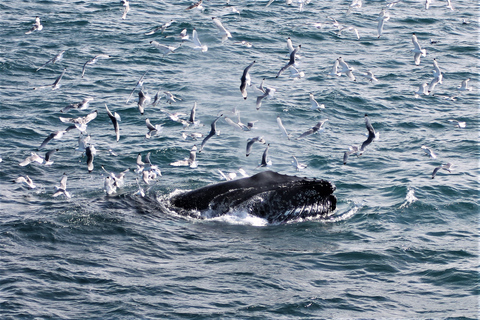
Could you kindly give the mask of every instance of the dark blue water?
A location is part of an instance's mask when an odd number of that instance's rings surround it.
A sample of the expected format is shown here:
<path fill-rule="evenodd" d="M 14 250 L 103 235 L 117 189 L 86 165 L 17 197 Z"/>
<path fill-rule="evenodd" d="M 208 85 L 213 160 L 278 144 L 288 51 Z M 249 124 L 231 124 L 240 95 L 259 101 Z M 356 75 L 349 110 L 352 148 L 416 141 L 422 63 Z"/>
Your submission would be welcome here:
<path fill-rule="evenodd" d="M 442 1 L 435 1 L 427 11 L 421 1 L 403 1 L 392 7 L 381 38 L 377 38 L 377 18 L 386 1 L 370 1 L 348 12 L 349 1 L 312 1 L 301 10 L 297 1 L 289 6 L 278 0 L 266 8 L 267 1 L 230 1 L 229 5 L 222 1 L 204 1 L 204 11 L 187 11 L 190 1 L 131 2 L 125 21 L 121 2 L 53 1 L 0 2 L 0 271 L 0 313 L 4 319 L 91 319 L 142 318 L 209 319 L 443 318 L 478 319 L 479 278 L 478 231 L 479 205 L 479 91 L 478 2 L 453 0 L 453 11 Z M 221 179 L 218 170 L 228 173 L 243 168 L 250 176 L 265 169 L 258 168 L 265 145 L 255 144 L 249 157 L 245 157 L 246 139 L 262 135 L 270 145 L 271 170 L 286 174 L 327 179 L 336 185 L 337 209 L 331 220 L 312 219 L 277 225 L 238 211 L 216 219 L 199 220 L 183 217 L 165 206 L 171 194 L 217 182 Z M 221 135 L 211 138 L 197 157 L 198 168 L 170 166 L 172 162 L 188 157 L 190 149 L 201 141 L 183 140 L 182 133 L 209 133 L 211 122 L 221 113 L 236 121 L 232 108 L 239 110 L 242 122 L 259 120 L 252 131 L 239 132 L 221 119 L 217 125 Z M 88 173 L 85 155 L 77 151 L 79 131 L 74 129 L 37 152 L 37 148 L 50 133 L 68 127 L 58 117 L 78 118 L 96 110 L 99 114 L 86 128 L 97 151 L 92 172 Z M 152 98 L 157 91 L 169 91 L 181 99 L 169 105 L 164 97 L 156 107 L 147 106 L 143 116 L 137 111 L 137 90 L 128 105 L 125 100 L 146 70 L 144 89 Z M 260 111 L 254 107 L 258 91 L 248 88 L 248 100 L 243 100 L 239 88 L 242 70 L 254 60 L 252 83 L 257 87 L 265 77 L 265 85 L 276 89 L 274 97 L 263 101 Z M 149 185 L 139 182 L 147 195 L 137 196 L 136 154 L 148 154 L 163 174 Z M 380 136 L 361 157 L 351 156 L 343 166 L 343 154 L 350 145 L 365 141 L 365 113 Z M 287 37 L 301 47 L 297 68 L 306 75 L 299 79 L 291 78 L 289 70 L 276 79 L 277 71 L 288 61 Z M 114 196 L 105 196 L 103 166 L 115 174 L 129 168 L 124 185 Z M 184 128 L 161 111 L 188 113 L 196 101 L 198 119 L 204 126 Z M 432 80 L 434 57 L 443 73 L 443 83 L 436 86 L 434 95 L 414 97 L 419 85 Z M 357 80 L 327 75 L 340 55 L 354 70 Z M 32 152 L 43 154 L 57 148 L 51 167 L 35 163 L 18 166 Z M 208 52 L 196 51 L 190 41 L 181 42 L 177 35 L 186 28 L 190 36 L 194 27 Z M 428 53 L 417 67 L 413 62 L 412 31 Z M 104 106 L 120 115 L 120 141 L 116 143 L 113 128 Z M 52 196 L 65 172 L 71 199 Z M 233 36 L 223 43 L 211 17 L 218 17 Z M 294 139 L 321 120 L 328 119 L 322 131 L 303 139 Z M 145 118 L 164 127 L 160 133 L 147 140 Z M 59 111 L 88 97 L 93 97 L 88 110 Z M 360 40 L 352 31 L 342 31 L 341 36 L 329 17 L 358 29 Z M 165 56 L 150 44 L 152 40 L 178 48 Z M 52 82 L 67 68 L 59 89 L 32 89 Z M 326 106 L 320 111 L 310 111 L 309 93 Z M 83 64 L 100 53 L 111 56 L 86 66 L 85 76 L 81 79 Z M 448 162 L 453 164 L 451 172 L 442 170 L 431 180 L 433 168 Z M 35 70 L 64 49 L 64 60 Z M 12 182 L 19 177 L 29 175 L 37 188 Z M 309 167 L 299 172 L 290 164 L 293 155 Z M 276 124 L 279 115 L 292 139 L 287 141 Z M 26 35 L 35 20 L 39 15 L 44 28 Z M 163 32 L 144 34 L 173 19 L 173 24 Z M 360 75 L 371 69 L 379 81 L 371 83 Z M 460 91 L 456 88 L 468 77 L 473 91 Z M 423 153 L 422 144 L 432 148 L 438 157 L 434 160 Z M 463 129 L 455 125 L 452 119 L 467 123 Z"/>

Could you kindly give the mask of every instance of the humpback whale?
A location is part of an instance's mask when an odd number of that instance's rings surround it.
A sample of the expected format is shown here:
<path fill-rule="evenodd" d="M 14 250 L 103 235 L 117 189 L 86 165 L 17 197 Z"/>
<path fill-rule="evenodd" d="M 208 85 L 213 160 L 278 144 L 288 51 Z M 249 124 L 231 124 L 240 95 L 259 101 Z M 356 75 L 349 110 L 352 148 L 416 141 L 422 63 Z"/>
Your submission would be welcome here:
<path fill-rule="evenodd" d="M 210 185 L 198 189 L 173 196 L 169 202 L 175 207 L 177 212 L 181 214 L 199 218 L 211 218 L 223 215 L 234 210 L 245 211 L 250 214 L 266 219 L 270 223 L 284 223 L 288 221 L 312 217 L 328 217 L 336 209 L 336 197 L 332 194 L 336 188 L 333 184 L 325 180 L 298 177 L 280 174 L 272 171 L 265 171 L 249 177 Z"/>

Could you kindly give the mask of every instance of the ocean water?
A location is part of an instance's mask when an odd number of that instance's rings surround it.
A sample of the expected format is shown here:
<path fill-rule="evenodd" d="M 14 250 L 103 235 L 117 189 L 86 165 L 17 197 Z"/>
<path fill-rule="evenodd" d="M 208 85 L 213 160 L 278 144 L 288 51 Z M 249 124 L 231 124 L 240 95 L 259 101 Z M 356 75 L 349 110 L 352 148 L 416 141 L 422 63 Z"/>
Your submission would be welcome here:
<path fill-rule="evenodd" d="M 402 1 L 391 7 L 381 38 L 377 37 L 377 18 L 386 1 L 365 1 L 362 7 L 349 9 L 350 1 L 312 1 L 301 8 L 296 1 L 290 6 L 279 0 L 266 7 L 267 1 L 204 1 L 204 10 L 186 10 L 191 1 L 132 1 L 124 21 L 121 1 L 43 1 L 3 1 L 0 5 L 0 261 L 0 312 L 2 319 L 298 319 L 362 318 L 471 319 L 479 318 L 479 144 L 479 4 L 475 1 L 452 0 L 454 11 L 446 7 L 446 1 L 434 1 L 426 11 L 423 1 Z M 273 224 L 237 211 L 220 218 L 201 220 L 183 217 L 166 208 L 170 195 L 221 181 L 219 171 L 235 172 L 242 167 L 250 176 L 266 169 L 258 167 L 265 145 L 255 144 L 249 157 L 245 157 L 246 139 L 262 135 L 269 144 L 270 170 L 286 174 L 327 179 L 336 185 L 337 209 L 332 218 Z M 174 167 L 169 164 L 187 157 L 191 148 L 202 141 L 183 140 L 182 133 L 209 133 L 211 123 L 220 113 L 235 120 L 232 110 L 238 109 L 242 122 L 256 121 L 252 131 L 238 132 L 221 118 L 216 125 L 221 134 L 210 139 L 198 157 L 198 168 Z M 86 128 L 97 151 L 91 174 L 78 145 L 79 130 L 72 130 L 40 151 L 36 150 L 50 133 L 68 127 L 58 117 L 79 117 L 96 110 L 99 114 Z M 164 97 L 157 107 L 147 106 L 143 116 L 137 108 L 138 89 L 129 103 L 125 102 L 138 80 L 145 72 L 144 90 L 153 98 L 156 92 L 169 91 L 181 99 L 169 105 Z M 151 160 L 163 173 L 149 185 L 140 182 L 146 197 L 137 196 L 136 157 L 151 152 Z M 351 156 L 344 166 L 343 154 L 351 144 L 361 144 L 366 138 L 365 113 L 379 135 L 361 157 Z M 291 78 L 289 69 L 276 79 L 277 72 L 288 61 L 287 37 L 301 47 L 297 61 L 304 78 Z M 104 192 L 105 170 L 118 173 L 128 168 L 124 187 L 111 197 Z M 195 101 L 201 126 L 184 128 L 161 111 L 189 113 Z M 436 86 L 433 95 L 414 97 L 419 85 L 432 80 L 434 57 L 443 73 L 443 83 Z M 327 75 L 340 55 L 354 70 L 357 80 Z M 51 167 L 36 163 L 18 166 L 32 151 L 40 154 L 57 148 Z M 256 87 L 263 80 L 277 92 L 256 111 Z M 196 51 L 190 41 L 181 41 L 178 36 L 185 27 L 190 35 L 194 27 L 208 52 Z M 238 89 L 243 69 L 255 60 L 246 101 Z M 418 66 L 414 64 L 411 36 L 414 31 L 427 54 Z M 71 199 L 52 196 L 65 172 Z M 104 106 L 121 115 L 119 143 Z M 323 131 L 300 140 L 294 139 L 321 120 L 327 119 Z M 211 17 L 218 17 L 233 37 L 223 42 Z M 93 97 L 88 110 L 59 111 L 88 97 Z M 146 140 L 146 118 L 163 128 L 158 135 Z M 152 40 L 178 48 L 166 56 L 150 44 Z M 57 90 L 32 88 L 52 84 L 66 67 L 66 72 Z M 12 181 L 27 174 L 36 185 L 34 189 Z M 111 56 L 87 66 L 82 79 L 82 66 L 99 53 Z M 35 70 L 64 49 L 64 60 Z M 339 35 L 333 19 L 343 26 L 357 27 L 360 37 L 345 29 Z M 441 169 L 433 180 L 433 168 L 448 162 L 454 164 L 450 173 Z M 309 92 L 326 108 L 310 111 Z M 36 17 L 40 16 L 44 29 L 27 34 Z M 275 120 L 279 115 L 292 139 L 282 136 Z M 293 155 L 308 167 L 298 172 L 290 163 Z M 151 35 L 144 34 L 173 19 L 172 26 Z M 360 75 L 371 69 L 379 81 L 371 83 Z M 456 88 L 469 77 L 472 91 L 460 91 Z M 422 144 L 434 149 L 436 160 L 424 154 Z M 467 123 L 462 129 L 450 118 Z"/>

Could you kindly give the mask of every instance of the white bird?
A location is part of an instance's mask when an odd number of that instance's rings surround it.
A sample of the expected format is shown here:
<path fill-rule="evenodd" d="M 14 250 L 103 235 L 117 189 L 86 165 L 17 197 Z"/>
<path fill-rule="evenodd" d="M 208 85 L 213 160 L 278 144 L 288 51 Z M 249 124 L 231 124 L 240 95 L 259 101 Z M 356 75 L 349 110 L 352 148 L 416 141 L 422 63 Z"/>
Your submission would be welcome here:
<path fill-rule="evenodd" d="M 134 195 L 141 196 L 139 197 L 143 197 L 145 196 L 145 192 L 143 188 L 140 185 L 138 178 L 136 178 L 136 182 L 139 189 L 138 190 Z"/>
<path fill-rule="evenodd" d="M 200 41 L 198 37 L 198 34 L 195 28 L 194 27 L 192 34 L 192 40 L 194 45 L 194 49 L 199 50 L 201 50 L 201 52 L 205 52 L 208 51 L 208 47 L 207 45 L 203 45 Z"/>
<path fill-rule="evenodd" d="M 86 151 L 86 147 L 90 144 L 91 137 L 90 135 L 86 135 L 80 134 L 79 138 L 78 139 L 78 146 L 75 150 L 83 153 L 84 152 Z"/>
<path fill-rule="evenodd" d="M 359 75 L 367 79 L 371 82 L 377 82 L 378 80 L 374 75 L 372 71 L 367 69 L 366 74 L 361 74 Z"/>
<path fill-rule="evenodd" d="M 420 85 L 418 90 L 415 93 L 415 98 L 417 98 L 421 95 L 429 95 L 428 90 L 428 83 L 424 83 Z"/>
<path fill-rule="evenodd" d="M 143 80 L 145 76 L 148 71 L 148 70 L 144 72 L 144 73 L 141 77 L 137 82 L 137 83 L 133 89 L 126 102 L 127 103 L 128 103 L 130 99 L 133 95 L 135 90 L 138 89 L 142 90 L 143 85 L 144 81 L 145 80 Z"/>
<path fill-rule="evenodd" d="M 67 133 L 67 131 L 65 130 L 61 130 L 53 132 L 45 139 L 44 140 L 38 149 L 40 150 L 41 149 L 45 147 L 47 143 L 51 141 L 53 139 L 58 140 L 62 138 L 65 133 Z"/>
<path fill-rule="evenodd" d="M 336 59 L 331 71 L 330 71 L 328 75 L 331 76 L 341 76 L 341 72 L 338 71 L 339 67 L 339 61 L 340 60 Z"/>
<path fill-rule="evenodd" d="M 171 20 L 166 23 L 153 29 L 154 30 L 145 33 L 145 35 L 151 35 L 158 31 L 159 30 L 161 30 L 161 34 L 162 33 L 175 22 L 176 22 L 175 20 Z"/>
<path fill-rule="evenodd" d="M 390 18 L 390 14 L 384 9 L 382 9 L 380 13 L 378 19 L 377 17 L 378 22 L 377 29 L 378 35 L 378 39 L 382 35 L 385 22 L 389 20 Z"/>
<path fill-rule="evenodd" d="M 343 162 L 344 166 L 347 162 L 348 157 L 353 154 L 357 154 L 358 157 L 358 154 L 359 150 L 358 146 L 354 145 L 350 146 L 349 145 L 349 150 L 344 152 Z"/>
<path fill-rule="evenodd" d="M 313 110 L 325 109 L 325 108 L 324 104 L 321 104 L 317 102 L 312 93 L 309 93 L 309 97 L 311 105 L 310 109 Z"/>
<path fill-rule="evenodd" d="M 85 152 L 87 159 L 87 168 L 89 173 L 91 173 L 93 171 L 94 167 L 93 161 L 96 154 L 96 150 L 94 146 L 92 145 L 90 145 L 86 147 L 86 151 Z"/>
<path fill-rule="evenodd" d="M 249 74 L 249 71 L 255 62 L 254 60 L 250 65 L 245 68 L 241 77 L 241 81 L 240 90 L 244 99 L 247 99 L 247 91 L 246 87 L 251 85 L 251 78 Z"/>
<path fill-rule="evenodd" d="M 432 173 L 432 179 L 434 179 L 438 171 L 441 169 L 448 171 L 450 173 L 451 173 L 452 167 L 452 163 L 446 163 L 441 165 L 437 167 L 436 167 Z"/>
<path fill-rule="evenodd" d="M 282 134 L 286 136 L 289 141 L 290 139 L 290 137 L 285 128 L 280 117 L 278 115 L 277 118 L 277 122 L 278 126 L 280 129 L 282 133 Z"/>
<path fill-rule="evenodd" d="M 87 97 L 80 102 L 78 103 L 71 104 L 63 108 L 60 112 L 65 113 L 70 110 L 73 109 L 79 110 L 83 110 L 87 109 L 90 105 L 90 101 L 91 101 L 95 98 L 89 97 Z"/>
<path fill-rule="evenodd" d="M 293 78 L 295 80 L 305 77 L 305 73 L 303 71 L 299 71 L 295 66 L 292 66 L 289 68 L 290 72 L 290 78 Z"/>
<path fill-rule="evenodd" d="M 125 20 L 127 15 L 130 10 L 130 8 L 128 0 L 122 0 L 124 9 L 123 12 L 122 16 L 122 20 Z"/>
<path fill-rule="evenodd" d="M 341 68 L 339 72 L 341 73 L 345 73 L 347 77 L 354 81 L 356 81 L 356 79 L 353 73 L 353 72 L 355 69 L 347 64 L 342 57 L 340 57 L 336 60 L 338 60 L 339 66 Z"/>
<path fill-rule="evenodd" d="M 412 35 L 412 42 L 414 46 L 414 49 L 410 50 L 414 53 L 414 60 L 416 65 L 418 65 L 420 64 L 420 60 L 422 56 L 425 57 L 426 55 L 426 49 L 422 49 L 414 32 Z"/>
<path fill-rule="evenodd" d="M 81 76 L 83 79 L 87 65 L 91 65 L 96 63 L 99 59 L 105 59 L 110 58 L 110 55 L 104 54 L 99 54 L 94 57 L 86 62 L 83 67 Z"/>
<path fill-rule="evenodd" d="M 116 136 L 116 140 L 118 143 L 120 136 L 119 125 L 119 121 L 121 121 L 121 119 L 117 112 L 116 111 L 113 115 L 112 113 L 108 108 L 106 104 L 105 103 L 105 107 L 108 115 L 113 124 Z"/>
<path fill-rule="evenodd" d="M 179 101 L 183 100 L 173 95 L 171 92 L 167 91 L 165 92 L 164 93 L 168 103 L 170 104 L 176 102 L 176 100 L 181 100 Z"/>
<path fill-rule="evenodd" d="M 285 70 L 286 70 L 290 67 L 295 65 L 296 61 L 296 55 L 301 48 L 301 45 L 299 45 L 291 52 L 289 60 L 278 72 L 276 76 L 277 79 Z"/>
<path fill-rule="evenodd" d="M 276 91 L 277 90 L 271 87 L 263 87 L 263 95 L 257 96 L 256 105 L 256 109 L 259 110 L 261 106 L 262 102 L 262 100 L 266 98 L 270 99 L 273 98 L 274 94 Z"/>
<path fill-rule="evenodd" d="M 426 10 L 428 10 L 432 1 L 433 0 L 425 0 L 425 5 L 424 3 L 425 9 Z"/>
<path fill-rule="evenodd" d="M 215 24 L 219 30 L 219 32 L 222 37 L 222 42 L 226 41 L 228 38 L 232 38 L 232 36 L 230 32 L 226 29 L 218 18 L 212 17 L 212 20 Z"/>
<path fill-rule="evenodd" d="M 35 71 L 38 71 L 46 66 L 46 65 L 50 63 L 55 64 L 57 62 L 61 61 L 63 59 L 63 55 L 65 51 L 66 50 L 62 50 L 61 52 L 56 55 L 56 56 L 49 60 Z"/>
<path fill-rule="evenodd" d="M 180 160 L 169 164 L 172 166 L 188 166 L 191 168 L 195 168 L 199 165 L 198 164 L 196 160 L 196 154 L 197 148 L 195 144 L 191 149 L 189 158 L 185 158 L 184 160 Z"/>
<path fill-rule="evenodd" d="M 73 123 L 78 130 L 83 133 L 86 132 L 87 126 L 88 123 L 96 118 L 98 114 L 98 110 L 96 110 L 83 117 L 73 118 L 71 118 L 59 117 L 60 121 L 64 123 Z"/>
<path fill-rule="evenodd" d="M 368 136 L 367 138 L 362 144 L 357 154 L 358 156 L 362 155 L 366 147 L 373 141 L 377 138 L 377 134 L 374 129 L 370 122 L 369 118 L 368 117 L 366 113 L 364 119 L 365 121 L 365 125 L 368 132 Z"/>
<path fill-rule="evenodd" d="M 435 159 L 436 159 L 437 156 L 436 155 L 431 148 L 430 148 L 426 146 L 422 145 L 421 148 L 424 150 L 425 154 L 429 156 L 430 158 Z"/>
<path fill-rule="evenodd" d="M 202 4 L 203 0 L 199 0 L 199 1 L 193 4 L 186 8 L 186 10 L 197 9 L 203 11 L 204 8 L 203 8 Z"/>
<path fill-rule="evenodd" d="M 260 165 L 257 167 L 263 167 L 270 166 L 272 165 L 272 161 L 268 159 L 268 152 L 270 144 L 267 144 L 267 146 L 263 153 Z"/>
<path fill-rule="evenodd" d="M 292 156 L 293 160 L 292 159 L 292 164 L 296 169 L 298 171 L 305 169 L 307 166 L 308 165 L 298 162 L 297 158 L 294 156 Z"/>
<path fill-rule="evenodd" d="M 342 32 L 345 31 L 351 31 L 355 33 L 357 40 L 360 40 L 360 37 L 358 29 L 352 26 L 344 26 L 338 30 L 337 35 L 338 36 L 340 37 Z"/>
<path fill-rule="evenodd" d="M 41 86 L 39 87 L 35 87 L 34 90 L 50 87 L 52 87 L 52 90 L 55 90 L 61 87 L 60 82 L 63 77 L 65 74 L 67 69 L 65 67 L 61 75 L 57 77 L 55 81 L 50 85 Z"/>
<path fill-rule="evenodd" d="M 158 42 L 154 40 L 149 43 L 151 44 L 160 51 L 163 55 L 164 56 L 170 53 L 172 53 L 177 49 L 178 49 L 177 47 L 169 46 L 161 44 Z"/>
<path fill-rule="evenodd" d="M 459 128 L 465 128 L 466 126 L 466 122 L 456 120 L 452 119 L 450 119 L 447 121 L 454 123 L 456 123 L 456 126 Z"/>
<path fill-rule="evenodd" d="M 456 88 L 460 91 L 471 91 L 472 89 L 468 84 L 468 83 L 470 80 L 470 78 L 467 79 L 462 81 L 461 86 L 460 86 Z"/>
<path fill-rule="evenodd" d="M 141 115 L 145 114 L 144 113 L 145 107 L 148 103 L 151 100 L 149 95 L 144 93 L 142 90 L 140 91 L 139 92 L 139 98 L 137 104 L 138 109 Z"/>
<path fill-rule="evenodd" d="M 247 157 L 250 155 L 252 147 L 255 142 L 257 142 L 265 144 L 266 142 L 263 137 L 257 136 L 258 137 L 251 138 L 247 140 L 246 151 L 246 155 Z"/>
<path fill-rule="evenodd" d="M 434 68 L 433 73 L 434 79 L 430 82 L 428 90 L 429 94 L 432 92 L 437 84 L 442 84 L 443 78 L 443 76 L 437 62 L 435 58 L 433 60 Z"/>
<path fill-rule="evenodd" d="M 67 176 L 64 172 L 64 174 L 61 179 L 60 184 L 59 186 L 55 186 L 55 187 L 57 191 L 51 196 L 56 197 L 63 194 L 66 198 L 71 198 L 71 197 L 70 193 L 66 190 L 67 188 L 66 184 L 67 182 Z"/>
<path fill-rule="evenodd" d="M 148 118 L 145 120 L 146 124 L 146 125 L 149 131 L 145 136 L 148 139 L 155 135 L 163 130 L 162 126 L 161 125 L 157 125 L 153 126 Z"/>
<path fill-rule="evenodd" d="M 300 139 L 312 134 L 319 132 L 322 128 L 324 124 L 324 123 L 328 121 L 328 119 L 324 119 L 326 120 L 320 121 L 314 126 L 306 131 L 300 135 L 297 139 Z"/>
<path fill-rule="evenodd" d="M 451 0 L 447 0 L 447 8 L 448 8 L 453 11 L 454 11 L 453 4 L 452 6 Z"/>
<path fill-rule="evenodd" d="M 21 176 L 14 180 L 15 183 L 23 183 L 27 185 L 30 189 L 32 189 L 36 188 L 36 186 L 33 182 L 31 178 L 28 175 L 24 177 L 22 176 Z"/>
<path fill-rule="evenodd" d="M 107 176 L 104 180 L 104 189 L 108 196 L 109 195 L 116 194 L 117 190 L 114 179 L 113 179 L 109 176 Z"/>
<path fill-rule="evenodd" d="M 23 161 L 18 164 L 21 166 L 25 166 L 33 162 L 35 162 L 46 165 L 48 166 L 53 164 L 53 161 L 50 159 L 53 154 L 54 153 L 60 149 L 55 149 L 53 150 L 47 151 L 44 158 L 40 157 L 39 155 L 32 151 L 30 156 L 29 156 Z"/>
<path fill-rule="evenodd" d="M 25 32 L 25 34 L 29 34 L 35 31 L 41 31 L 43 29 L 43 25 L 42 25 L 39 17 L 37 16 L 36 15 L 35 22 L 32 27 L 29 31 Z"/>

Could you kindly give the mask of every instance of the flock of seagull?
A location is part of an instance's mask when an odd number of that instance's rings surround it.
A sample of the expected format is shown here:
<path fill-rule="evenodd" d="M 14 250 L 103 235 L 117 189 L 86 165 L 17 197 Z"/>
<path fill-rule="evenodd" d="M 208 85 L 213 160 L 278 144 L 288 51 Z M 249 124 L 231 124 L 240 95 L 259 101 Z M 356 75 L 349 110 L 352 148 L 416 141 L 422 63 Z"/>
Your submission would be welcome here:
<path fill-rule="evenodd" d="M 82 117 L 59 117 L 59 121 L 69 125 L 66 129 L 52 132 L 43 140 L 37 151 L 44 149 L 54 140 L 60 140 L 71 130 L 78 130 L 79 134 L 77 151 L 85 155 L 88 173 L 94 171 L 94 159 L 97 152 L 87 131 L 88 124 L 97 118 L 99 111 L 95 110 Z M 193 145 L 188 158 L 172 162 L 170 166 L 183 166 L 194 168 L 198 167 L 197 154 L 203 152 L 208 141 L 219 134 L 216 125 L 221 118 L 231 126 L 241 131 L 252 131 L 255 127 L 255 120 L 245 124 L 241 122 L 239 112 L 235 109 L 232 114 L 238 118 L 237 122 L 223 114 L 217 115 L 210 125 L 210 132 L 205 136 L 200 133 L 183 133 L 183 139 L 202 140 L 199 146 Z M 152 99 L 144 90 L 145 72 L 139 79 L 126 100 L 127 105 L 138 90 L 137 108 L 140 114 L 144 115 L 146 106 L 157 107 L 163 98 L 170 105 L 182 100 L 170 92 L 159 90 Z M 257 61 L 252 61 L 243 71 L 240 80 L 240 94 L 244 99 L 248 99 L 248 93 L 252 88 L 260 94 L 256 98 L 256 110 L 260 109 L 264 99 L 273 99 L 276 89 L 265 85 L 265 78 L 258 87 L 252 85 L 250 72 Z M 161 171 L 157 165 L 152 164 L 149 153 L 143 156 L 139 152 L 137 156 L 136 167 L 138 191 L 136 195 L 145 196 L 142 182 L 147 185 L 161 176 Z M 163 56 L 174 53 L 185 41 L 192 43 L 195 51 L 207 52 L 209 47 L 201 42 L 195 27 L 190 36 L 185 28 L 177 37 L 181 42 L 178 48 L 155 41 L 150 42 Z M 304 78 L 304 73 L 300 68 L 298 61 L 301 45 L 293 46 L 291 38 L 286 38 L 289 60 L 279 68 L 275 78 L 281 77 L 285 72 L 290 71 L 290 78 Z M 335 78 L 343 75 L 356 82 L 356 76 L 361 76 L 372 82 L 379 81 L 370 69 L 364 74 L 355 74 L 356 70 L 340 57 L 338 57 L 328 75 Z M 343 157 L 343 164 L 347 164 L 349 156 L 361 156 L 372 142 L 379 138 L 379 133 L 375 131 L 366 113 L 364 119 L 367 137 L 360 145 L 349 146 Z M 202 126 L 196 118 L 196 110 L 197 106 L 196 101 L 188 114 L 179 112 L 173 113 L 161 108 L 160 110 L 172 120 L 182 124 L 184 128 L 198 128 Z M 414 94 L 416 98 L 425 95 L 433 95 L 436 85 L 442 84 L 443 76 L 438 61 L 433 58 L 433 79 L 428 83 L 422 83 Z M 109 195 L 116 194 L 118 189 L 124 186 L 124 178 L 129 168 L 119 173 L 108 172 L 102 165 L 101 168 L 106 174 L 104 178 L 104 190 Z M 56 148 L 46 152 L 43 157 L 34 152 L 18 164 L 22 167 L 36 163 L 48 166 L 53 164 L 52 156 L 60 149 Z M 272 162 L 267 155 L 270 145 L 261 135 L 247 140 L 246 147 L 246 157 L 250 155 L 254 144 L 266 144 L 259 167 L 271 166 Z M 382 36 L 385 24 L 390 18 L 390 14 L 387 10 L 401 1 L 397 0 L 387 4 L 379 14 L 377 27 L 378 37 Z M 421 62 L 421 58 L 427 56 L 427 51 L 423 48 L 414 32 L 412 36 L 413 50 L 413 62 L 418 66 Z M 120 115 L 116 112 L 112 112 L 105 103 L 105 111 L 113 126 L 116 141 L 120 141 Z M 88 109 L 93 98 L 88 96 L 81 102 L 70 104 L 62 109 L 61 113 L 66 114 L 72 110 L 82 111 Z M 159 124 L 152 124 L 150 118 L 145 118 L 146 131 L 145 140 L 161 133 L 164 128 Z M 229 41 L 233 36 L 217 17 L 213 17 L 212 21 L 217 28 L 222 42 Z M 62 195 L 69 199 L 72 195 L 67 190 L 67 176 L 65 173 L 52 196 L 56 197 Z M 302 139 L 308 136 L 322 131 L 328 119 L 324 119 L 293 139 Z M 88 71 L 87 67 L 101 60 L 111 58 L 106 54 L 98 54 L 84 63 L 81 73 L 81 79 Z M 329 18 L 333 27 L 337 28 L 339 36 L 343 31 L 353 31 L 360 40 L 359 31 L 354 27 L 341 25 L 334 18 Z M 60 88 L 62 79 L 68 68 L 64 68 L 62 73 L 51 84 L 34 88 L 35 90 L 49 88 L 56 90 Z M 37 72 L 49 65 L 62 61 L 65 49 L 36 69 Z M 176 21 L 172 20 L 145 33 L 149 35 L 159 32 L 163 34 Z M 313 93 L 309 93 L 311 110 L 321 111 L 326 107 L 316 100 Z M 36 187 L 30 176 L 20 176 L 14 182 L 24 184 L 32 189 Z M 30 34 L 44 30 L 40 18 L 36 17 L 32 28 L 24 34 Z M 445 163 L 433 169 L 432 180 L 441 169 L 451 173 L 452 163 Z M 292 139 L 292 135 L 288 133 L 282 122 L 281 117 L 277 116 L 278 128 L 285 138 Z M 122 19 L 126 19 L 131 9 L 128 0 L 122 0 L 123 8 Z M 184 9 L 187 10 L 205 10 L 201 0 Z M 307 166 L 299 162 L 293 155 L 292 165 L 299 171 Z M 472 90 L 468 83 L 469 79 L 465 79 L 457 90 L 468 91 Z M 347 10 L 353 10 L 362 6 L 362 0 L 354 0 Z M 421 146 L 428 156 L 435 159 L 436 155 L 432 149 L 426 146 Z M 218 170 L 223 179 L 230 180 L 236 177 L 235 173 L 225 174 Z M 311 1 L 305 0 L 295 0 L 300 10 Z M 465 128 L 465 123 L 451 119 L 459 128 Z M 244 169 L 238 169 L 241 176 L 248 176 Z M 250 47 L 250 42 L 242 41 L 238 43 Z M 426 0 L 425 9 L 429 8 L 431 0 Z M 453 10 L 452 4 L 448 1 L 448 8 Z M 274 0 L 269 0 L 266 6 L 270 6 Z M 293 0 L 287 0 L 287 4 L 293 4 Z M 326 24 L 319 24 L 315 26 L 321 28 Z M 112 149 L 109 154 L 116 156 Z"/>

